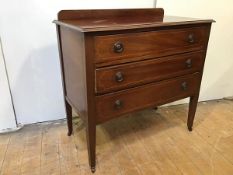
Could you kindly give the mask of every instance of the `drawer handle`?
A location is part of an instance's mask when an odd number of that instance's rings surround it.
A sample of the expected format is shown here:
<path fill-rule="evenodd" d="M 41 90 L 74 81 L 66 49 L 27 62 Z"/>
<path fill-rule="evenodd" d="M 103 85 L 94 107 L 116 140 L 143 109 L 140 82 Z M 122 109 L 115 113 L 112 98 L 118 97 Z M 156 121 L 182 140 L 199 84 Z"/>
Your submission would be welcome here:
<path fill-rule="evenodd" d="M 113 49 L 115 53 L 119 53 L 123 52 L 124 48 L 123 44 L 120 42 L 116 42 L 114 45 Z"/>
<path fill-rule="evenodd" d="M 195 42 L 194 35 L 195 34 L 189 34 L 188 37 L 188 42 L 191 44 Z"/>
<path fill-rule="evenodd" d="M 115 103 L 115 107 L 114 105 L 115 109 L 119 109 L 122 108 L 123 104 L 124 103 L 120 100 L 116 100 Z"/>
<path fill-rule="evenodd" d="M 188 59 L 187 61 L 186 59 L 186 66 L 187 68 L 191 68 L 192 66 L 192 59 Z"/>
<path fill-rule="evenodd" d="M 123 75 L 121 72 L 117 72 L 115 75 L 115 80 L 118 82 L 122 82 L 124 80 Z"/>
<path fill-rule="evenodd" d="M 182 90 L 185 91 L 186 91 L 188 87 L 187 82 L 183 82 L 181 85 Z"/>

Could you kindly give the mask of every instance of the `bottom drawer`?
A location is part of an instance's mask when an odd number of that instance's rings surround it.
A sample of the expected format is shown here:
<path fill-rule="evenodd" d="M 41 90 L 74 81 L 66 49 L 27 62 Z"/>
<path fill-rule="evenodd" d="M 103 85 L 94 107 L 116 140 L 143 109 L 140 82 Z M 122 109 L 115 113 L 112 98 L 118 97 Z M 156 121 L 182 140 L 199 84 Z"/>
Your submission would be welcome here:
<path fill-rule="evenodd" d="M 96 110 L 97 116 L 96 114 L 97 123 L 100 123 L 109 120 L 118 116 L 138 110 L 145 108 L 163 104 L 170 102 L 190 96 L 199 90 L 200 83 L 201 79 L 201 75 L 198 73 L 194 73 L 196 74 L 192 74 L 172 79 L 142 86 L 121 91 L 114 93 L 107 94 L 99 96 L 96 96 Z"/>

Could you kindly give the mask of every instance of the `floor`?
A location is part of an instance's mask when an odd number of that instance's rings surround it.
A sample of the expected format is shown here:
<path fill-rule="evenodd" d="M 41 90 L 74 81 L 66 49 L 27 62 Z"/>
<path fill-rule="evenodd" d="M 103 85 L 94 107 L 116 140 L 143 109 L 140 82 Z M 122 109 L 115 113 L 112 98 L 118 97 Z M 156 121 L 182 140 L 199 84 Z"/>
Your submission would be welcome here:
<path fill-rule="evenodd" d="M 192 175 L 233 175 L 233 101 L 227 100 L 200 103 L 197 112 L 193 132 L 188 132 L 186 127 L 187 109 L 187 105 L 183 105 L 167 107 L 161 107 L 157 110 L 148 110 L 137 113 L 130 116 L 120 118 L 97 127 L 97 166 L 96 175 Z M 85 130 L 81 121 L 77 117 L 75 120 L 75 133 L 70 137 L 67 136 L 66 122 L 63 120 L 50 123 L 45 123 L 30 125 L 17 132 L 8 134 L 0 135 L 0 175 L 58 175 L 80 175 L 91 174 L 88 165 L 86 145 Z"/>

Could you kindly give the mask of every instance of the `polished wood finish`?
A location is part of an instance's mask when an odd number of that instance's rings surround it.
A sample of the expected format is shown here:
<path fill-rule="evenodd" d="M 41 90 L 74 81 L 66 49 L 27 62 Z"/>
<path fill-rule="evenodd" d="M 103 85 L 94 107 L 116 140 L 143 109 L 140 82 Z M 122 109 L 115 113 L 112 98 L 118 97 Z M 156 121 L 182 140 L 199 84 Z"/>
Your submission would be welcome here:
<path fill-rule="evenodd" d="M 86 33 L 99 32 L 106 31 L 104 32 L 113 31 L 122 31 L 128 30 L 135 29 L 152 28 L 150 29 L 165 27 L 174 27 L 178 25 L 187 25 L 191 26 L 191 25 L 211 23 L 214 21 L 211 19 L 199 19 L 182 17 L 172 16 L 164 16 L 164 10 L 160 8 L 153 9 L 155 8 L 147 9 L 112 9 L 90 10 L 63 10 L 59 12 L 58 16 L 58 20 L 53 21 L 58 25 L 71 28 L 74 30 Z"/>
<path fill-rule="evenodd" d="M 85 115 L 86 109 L 87 107 L 85 103 L 86 101 L 86 87 L 85 80 L 86 82 L 85 70 L 86 72 L 85 63 L 84 38 L 84 35 L 81 33 L 77 33 L 67 28 L 65 28 L 61 27 L 61 38 L 62 48 L 63 58 L 67 58 L 63 60 L 64 66 L 64 70 L 66 90 L 66 96 L 74 106 L 76 106 L 79 111 L 78 112 L 81 116 Z M 72 45 L 75 49 L 69 46 Z M 74 96 L 73 94 L 78 94 Z M 75 80 L 79 80 L 78 82 Z"/>
<path fill-rule="evenodd" d="M 201 71 L 204 63 L 204 52 L 200 51 L 201 52 L 188 53 L 179 55 L 175 55 L 161 58 L 137 62 L 114 66 L 110 66 L 96 69 L 96 93 L 103 93 L 110 92 L 114 90 L 120 90 L 129 87 L 133 87 L 137 85 L 145 84 L 151 82 L 165 79 L 172 78 L 186 74 L 192 73 L 196 72 Z"/>
<path fill-rule="evenodd" d="M 95 67 L 93 58 L 93 52 L 92 52 L 94 48 L 93 43 L 93 37 L 87 34 L 85 36 L 85 45 L 86 61 L 86 65 L 85 63 L 86 69 L 86 82 L 87 102 L 87 122 L 86 127 L 87 133 L 86 131 L 87 139 L 87 146 L 88 150 L 89 164 L 92 172 L 95 172 L 96 164 L 96 118 L 95 113 L 96 115 L 95 100 L 95 73 L 94 75 Z"/>
<path fill-rule="evenodd" d="M 117 117 L 138 111 L 146 108 L 150 108 L 187 97 L 190 97 L 190 107 L 187 124 L 190 131 L 192 129 L 198 98 L 211 25 L 214 20 L 205 20 L 176 17 L 165 17 L 163 9 L 116 9 L 114 10 L 69 10 L 61 11 L 58 15 L 58 20 L 54 21 L 57 25 L 58 41 L 63 81 L 64 95 L 67 110 L 68 136 L 72 131 L 72 124 L 71 107 L 76 111 L 83 120 L 86 128 L 87 146 L 89 158 L 89 162 L 92 172 L 95 172 L 96 158 L 96 125 Z"/>
<path fill-rule="evenodd" d="M 195 94 L 196 90 L 199 86 L 201 77 L 199 73 L 188 75 L 187 76 L 181 77 L 174 79 L 170 79 L 166 81 L 162 81 L 158 83 L 149 84 L 147 85 L 125 90 L 111 94 L 101 95 L 96 97 L 96 117 L 97 123 L 101 123 L 108 120 L 112 119 L 118 116 L 142 109 L 156 106 L 174 101 L 178 99 L 185 98 L 191 95 L 193 96 Z M 121 105 L 116 107 L 116 101 L 119 101 Z M 185 85 L 186 87 L 181 86 Z"/>
<path fill-rule="evenodd" d="M 152 8 L 153 9 L 133 9 L 135 10 L 124 9 L 118 10 L 120 9 L 105 9 L 97 10 L 99 9 L 93 10 L 61 10 L 58 15 L 58 19 L 61 20 L 87 20 L 95 19 L 98 20 L 103 20 L 115 18 L 123 18 L 126 20 L 125 18 L 133 18 L 136 16 L 140 16 L 142 21 L 153 20 L 157 20 L 161 21 L 163 19 L 164 15 L 164 10 L 161 8 L 157 8 L 156 10 Z"/>
<path fill-rule="evenodd" d="M 189 110 L 187 124 L 189 131 L 192 131 L 192 128 L 195 115 L 198 101 L 199 95 L 198 93 L 195 94 L 190 97 L 189 108 Z"/>
<path fill-rule="evenodd" d="M 139 57 L 142 59 L 163 56 L 180 53 L 193 51 L 197 50 L 201 50 L 205 48 L 205 44 L 208 39 L 208 26 L 203 26 L 205 27 L 187 28 L 152 31 L 150 32 L 130 33 L 113 35 L 99 36 L 95 36 L 95 53 L 96 63 L 107 62 L 120 59 L 135 58 Z M 123 45 L 124 49 L 122 52 L 114 52 L 114 44 L 118 43 L 119 41 Z"/>

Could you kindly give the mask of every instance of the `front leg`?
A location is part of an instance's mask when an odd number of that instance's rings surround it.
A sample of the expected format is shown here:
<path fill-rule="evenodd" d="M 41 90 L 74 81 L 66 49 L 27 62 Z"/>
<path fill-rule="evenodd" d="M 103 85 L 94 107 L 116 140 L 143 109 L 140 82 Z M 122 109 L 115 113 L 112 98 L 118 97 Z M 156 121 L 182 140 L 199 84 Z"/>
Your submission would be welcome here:
<path fill-rule="evenodd" d="M 88 151 L 89 163 L 92 173 L 94 173 L 96 169 L 96 126 L 94 122 L 89 120 L 89 121 L 86 128 L 87 144 Z"/>
<path fill-rule="evenodd" d="M 192 131 L 192 128 L 195 115 L 198 101 L 199 95 L 200 94 L 196 94 L 190 97 L 189 107 L 188 118 L 187 124 L 189 132 L 190 131 Z"/>

